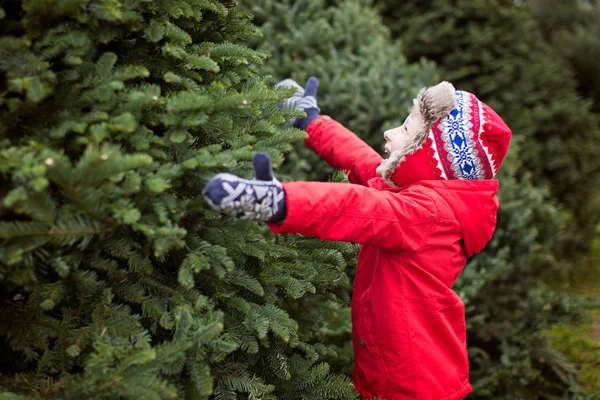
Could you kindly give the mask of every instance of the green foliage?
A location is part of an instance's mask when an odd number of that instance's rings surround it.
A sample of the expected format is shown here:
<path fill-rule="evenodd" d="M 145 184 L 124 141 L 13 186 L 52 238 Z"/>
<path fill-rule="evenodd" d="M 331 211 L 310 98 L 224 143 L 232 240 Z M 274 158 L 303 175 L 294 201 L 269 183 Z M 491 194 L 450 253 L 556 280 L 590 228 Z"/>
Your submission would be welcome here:
<path fill-rule="evenodd" d="M 588 263 L 578 269 L 579 273 L 571 276 L 566 280 L 559 280 L 552 282 L 555 286 L 564 288 L 570 293 L 589 297 L 590 302 L 589 307 L 590 309 L 586 316 L 580 323 L 571 325 L 563 324 L 552 325 L 545 333 L 546 337 L 550 340 L 552 346 L 567 355 L 579 367 L 580 371 L 578 382 L 581 392 L 593 399 L 600 399 L 600 349 L 600 297 L 599 293 L 600 283 L 600 241 L 597 235 L 592 246 L 593 250 Z"/>
<path fill-rule="evenodd" d="M 564 264 L 556 259 L 552 252 L 570 223 L 568 215 L 558 209 L 549 191 L 533 186 L 539 183 L 535 174 L 527 173 L 519 158 L 519 147 L 526 147 L 531 139 L 517 133 L 511 150 L 501 172 L 501 205 L 497 232 L 485 251 L 471 261 L 455 287 L 466 303 L 474 398 L 536 398 L 540 396 L 560 396 L 574 393 L 577 373 L 572 363 L 550 347 L 543 334 L 544 329 L 556 322 L 577 319 L 581 308 L 580 302 L 548 289 L 540 280 L 541 276 L 561 274 Z M 412 61 L 417 61 L 418 45 L 408 42 L 394 43 L 367 1 L 312 2 L 297 0 L 281 2 L 262 1 L 242 3 L 255 15 L 265 39 L 256 43 L 259 49 L 268 51 L 274 55 L 267 63 L 267 70 L 279 79 L 291 77 L 302 84 L 309 75 L 316 75 L 321 81 L 318 98 L 323 113 L 329 113 L 377 149 L 383 142 L 380 136 L 384 129 L 401 123 L 419 87 L 438 82 L 435 72 L 425 60 L 417 64 L 408 64 L 403 54 L 407 53 Z M 292 177 L 324 178 L 331 172 L 305 152 L 297 151 L 289 156 Z M 338 357 L 329 361 L 340 372 L 349 373 L 351 362 L 350 336 L 335 328 L 331 332 L 338 335 Z M 400 16 L 407 27 L 418 26 L 419 18 Z M 504 98 L 490 102 L 494 107 L 502 109 Z M 394 1 L 394 8 L 416 7 L 414 3 L 401 5 Z M 338 314 L 329 316 L 332 323 L 339 318 Z M 458 33 L 444 31 L 449 38 Z"/>
<path fill-rule="evenodd" d="M 556 232 L 564 229 L 565 217 L 553 206 L 548 193 L 532 186 L 531 174 L 516 177 L 514 157 L 513 153 L 501 172 L 500 206 L 497 231 L 484 251 L 470 260 L 454 287 L 465 303 L 467 318 L 467 328 L 471 373 L 474 389 L 474 398 L 512 399 L 569 398 L 577 392 L 577 370 L 572 360 L 550 346 L 544 332 L 552 323 L 577 321 L 582 315 L 584 300 L 572 298 L 549 288 L 539 277 L 560 274 L 562 264 L 552 256 L 552 248 L 556 242 Z"/>
<path fill-rule="evenodd" d="M 599 166 L 593 145 L 599 134 L 597 117 L 590 112 L 590 103 L 577 96 L 575 80 L 566 63 L 557 58 L 551 48 L 544 43 L 535 21 L 528 8 L 511 1 L 492 2 L 487 0 L 447 2 L 437 1 L 399 3 L 381 0 L 377 3 L 393 33 L 402 40 L 409 60 L 426 58 L 439 64 L 443 78 L 451 81 L 459 88 L 473 92 L 499 112 L 513 130 L 514 140 L 499 177 L 501 185 L 498 227 L 492 241 L 482 253 L 471 260 L 455 287 L 467 305 L 468 339 L 475 398 L 570 398 L 578 395 L 577 370 L 573 360 L 551 347 L 543 332 L 553 323 L 577 320 L 582 314 L 582 300 L 567 297 L 543 284 L 541 278 L 553 277 L 559 280 L 572 265 L 572 259 L 587 250 L 599 213 L 593 199 L 597 185 L 595 173 Z"/>
<path fill-rule="evenodd" d="M 598 331 L 597 324 L 587 323 L 573 326 L 565 325 L 554 325 L 549 330 L 547 335 L 553 347 L 559 350 L 580 365 L 580 373 L 579 380 L 581 394 L 589 396 L 592 400 L 600 398 L 600 370 L 597 368 L 600 363 L 600 339 L 597 332 Z"/>
<path fill-rule="evenodd" d="M 235 2 L 210 0 L 108 1 L 55 0 L 2 3 L 0 34 L 0 278 L 2 301 L 0 307 L 0 398 L 15 399 L 64 398 L 119 399 L 273 399 L 277 398 L 352 399 L 356 396 L 347 377 L 330 373 L 324 358 L 336 356 L 331 347 L 318 342 L 327 337 L 328 323 L 318 312 L 305 313 L 302 308 L 326 302 L 325 309 L 335 312 L 347 302 L 346 261 L 356 250 L 345 244 L 326 245 L 312 239 L 274 238 L 265 227 L 224 217 L 207 207 L 201 196 L 202 186 L 217 172 L 230 170 L 244 176 L 252 176 L 251 158 L 257 149 L 269 153 L 277 167 L 293 142 L 301 141 L 306 133 L 280 125 L 300 112 L 280 110 L 278 103 L 290 95 L 289 90 L 273 89 L 258 73 L 267 55 L 239 44 L 259 34 L 246 13 L 233 8 Z M 310 323 L 296 316 L 313 317 Z"/>
<path fill-rule="evenodd" d="M 568 60 L 578 82 L 578 91 L 594 100 L 593 111 L 600 114 L 600 77 L 597 72 L 596 60 L 600 58 L 600 2 L 596 0 L 580 0 L 567 3 L 555 0 L 530 0 L 530 5 L 545 38 L 562 57 Z"/>
<path fill-rule="evenodd" d="M 322 113 L 331 115 L 357 134 L 378 151 L 383 152 L 383 131 L 401 124 L 407 116 L 414 96 L 422 86 L 435 83 L 437 79 L 431 63 L 408 64 L 404 56 L 402 47 L 391 40 L 389 30 L 383 25 L 379 16 L 371 7 L 371 2 L 364 0 L 344 0 L 328 1 L 290 0 L 280 1 L 264 0 L 254 1 L 249 0 L 241 2 L 255 17 L 255 23 L 260 27 L 264 39 L 253 41 L 255 47 L 272 55 L 265 63 L 264 73 L 274 76 L 277 81 L 291 77 L 303 86 L 309 76 L 319 77 L 320 83 L 317 99 Z M 287 159 L 294 169 L 290 172 L 295 179 L 311 178 L 324 180 L 334 171 L 300 144 Z"/>
<path fill-rule="evenodd" d="M 435 70 L 430 63 L 408 64 L 404 56 L 402 47 L 391 40 L 389 30 L 381 23 L 381 19 L 370 7 L 370 2 L 362 0 L 340 0 L 332 2 L 303 0 L 275 2 L 263 0 L 247 2 L 247 6 L 252 13 L 265 39 L 258 42 L 260 50 L 268 51 L 272 55 L 266 62 L 264 70 L 280 79 L 290 77 L 303 85 L 308 77 L 314 75 L 320 79 L 318 98 L 323 113 L 336 113 L 336 118 L 345 122 L 349 128 L 375 146 L 382 146 L 381 130 L 383 125 L 390 127 L 400 125 L 405 119 L 415 93 L 424 85 L 436 82 Z"/>
<path fill-rule="evenodd" d="M 566 234 L 561 248 L 571 257 L 586 253 L 600 215 L 598 207 L 593 201 L 599 182 L 600 159 L 596 154 L 596 144 L 600 135 L 600 117 L 590 112 L 591 102 L 582 98 L 576 91 L 577 84 L 568 64 L 544 41 L 538 25 L 529 8 L 511 0 L 463 0 L 452 2 L 437 0 L 398 3 L 393 1 L 379 0 L 378 4 L 386 16 L 385 22 L 404 43 L 408 60 L 417 60 L 423 57 L 436 62 L 440 66 L 442 77 L 452 82 L 459 88 L 471 91 L 494 108 L 507 121 L 515 136 L 523 139 L 519 157 L 527 171 L 532 171 L 534 185 L 547 185 L 553 196 L 575 216 Z"/>

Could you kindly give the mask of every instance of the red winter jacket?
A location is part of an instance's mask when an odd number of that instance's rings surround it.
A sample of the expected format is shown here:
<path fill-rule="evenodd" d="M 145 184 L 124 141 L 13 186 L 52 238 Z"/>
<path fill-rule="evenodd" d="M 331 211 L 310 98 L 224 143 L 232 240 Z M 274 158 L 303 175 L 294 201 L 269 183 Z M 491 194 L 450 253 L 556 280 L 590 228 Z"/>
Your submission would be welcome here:
<path fill-rule="evenodd" d="M 311 182 L 287 182 L 282 184 L 286 194 L 287 216 L 282 225 L 269 223 L 270 230 L 277 233 L 297 233 L 326 240 L 346 241 L 362 244 L 353 289 L 352 302 L 353 344 L 355 357 L 353 382 L 358 393 L 366 399 L 399 400 L 409 399 L 430 400 L 446 400 L 461 399 L 471 392 L 468 376 L 469 368 L 467 355 L 464 304 L 451 288 L 464 266 L 468 257 L 481 251 L 492 236 L 496 223 L 498 181 L 494 180 L 475 181 L 441 180 L 419 181 L 402 188 L 392 188 L 374 172 L 382 160 L 381 156 L 335 120 L 321 116 L 309 125 L 306 144 L 334 168 L 348 171 L 352 184 Z"/>

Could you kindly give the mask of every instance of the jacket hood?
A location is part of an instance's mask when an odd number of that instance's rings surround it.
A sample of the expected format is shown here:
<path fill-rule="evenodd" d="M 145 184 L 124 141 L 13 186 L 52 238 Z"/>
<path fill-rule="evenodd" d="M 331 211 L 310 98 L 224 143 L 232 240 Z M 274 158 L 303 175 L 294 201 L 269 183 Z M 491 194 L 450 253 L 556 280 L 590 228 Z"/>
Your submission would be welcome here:
<path fill-rule="evenodd" d="M 499 207 L 499 202 L 496 195 L 499 189 L 499 182 L 495 180 L 479 180 L 474 181 L 454 180 L 450 181 L 433 180 L 417 182 L 434 190 L 449 204 L 461 226 L 465 250 L 468 257 L 478 253 L 483 250 L 492 237 L 495 230 L 497 219 L 497 211 Z"/>
<path fill-rule="evenodd" d="M 512 136 L 511 130 L 495 111 L 471 93 L 454 89 L 448 82 L 443 82 L 438 85 L 421 91 L 416 101 L 416 106 L 410 114 L 420 120 L 420 128 L 417 133 L 411 132 L 407 142 L 399 149 L 391 153 L 387 159 L 382 160 L 376 171 L 377 175 L 385 179 L 389 186 L 402 187 L 421 180 L 490 180 L 496 175 L 506 155 Z"/>
<path fill-rule="evenodd" d="M 377 174 L 385 179 L 389 185 L 393 187 L 397 184 L 401 187 L 404 183 L 399 183 L 393 176 L 399 165 L 406 164 L 407 157 L 417 152 L 422 149 L 428 137 L 431 133 L 431 129 L 434 123 L 442 118 L 447 116 L 453 110 L 456 105 L 456 98 L 454 86 L 448 82 L 444 81 L 435 86 L 421 89 L 417 97 L 413 102 L 414 106 L 411 112 L 417 117 L 420 122 L 420 129 L 408 142 L 402 149 L 392 153 L 388 159 L 385 159 L 377 169 Z"/>

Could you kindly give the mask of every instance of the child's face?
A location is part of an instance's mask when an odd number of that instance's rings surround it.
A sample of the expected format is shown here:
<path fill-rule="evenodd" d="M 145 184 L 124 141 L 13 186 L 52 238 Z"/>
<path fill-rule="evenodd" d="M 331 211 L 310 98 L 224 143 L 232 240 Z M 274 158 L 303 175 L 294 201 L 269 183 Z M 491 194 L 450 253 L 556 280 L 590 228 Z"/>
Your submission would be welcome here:
<path fill-rule="evenodd" d="M 412 111 L 403 124 L 399 127 L 385 131 L 383 135 L 386 141 L 385 148 L 386 153 L 390 154 L 396 151 L 403 149 L 409 141 L 409 138 L 414 137 L 422 128 L 421 118 L 416 111 Z"/>

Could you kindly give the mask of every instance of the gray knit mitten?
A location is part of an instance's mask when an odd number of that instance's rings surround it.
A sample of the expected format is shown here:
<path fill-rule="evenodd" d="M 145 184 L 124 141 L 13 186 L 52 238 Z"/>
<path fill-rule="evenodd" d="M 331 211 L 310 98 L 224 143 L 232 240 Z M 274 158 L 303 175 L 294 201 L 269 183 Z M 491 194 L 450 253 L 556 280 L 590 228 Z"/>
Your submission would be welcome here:
<path fill-rule="evenodd" d="M 281 184 L 273 175 L 270 158 L 266 153 L 258 152 L 254 156 L 253 163 L 255 174 L 255 178 L 251 180 L 244 179 L 232 174 L 226 173 L 218 174 L 209 181 L 202 194 L 210 206 L 224 213 L 237 218 L 247 220 L 266 221 L 282 223 L 286 215 L 285 193 Z"/>
<path fill-rule="evenodd" d="M 302 88 L 297 82 L 291 79 L 287 79 L 280 82 L 275 85 L 276 87 L 283 86 L 289 86 L 297 88 L 296 94 L 282 102 L 281 106 L 285 108 L 296 108 L 306 112 L 307 117 L 303 118 L 293 118 L 288 121 L 295 127 L 305 130 L 312 121 L 313 120 L 320 115 L 320 108 L 318 107 L 316 98 L 319 82 L 317 78 L 311 76 L 306 83 L 306 89 Z"/>

